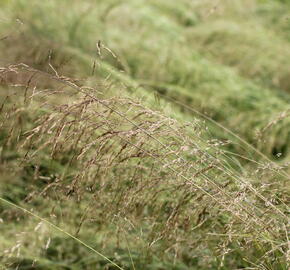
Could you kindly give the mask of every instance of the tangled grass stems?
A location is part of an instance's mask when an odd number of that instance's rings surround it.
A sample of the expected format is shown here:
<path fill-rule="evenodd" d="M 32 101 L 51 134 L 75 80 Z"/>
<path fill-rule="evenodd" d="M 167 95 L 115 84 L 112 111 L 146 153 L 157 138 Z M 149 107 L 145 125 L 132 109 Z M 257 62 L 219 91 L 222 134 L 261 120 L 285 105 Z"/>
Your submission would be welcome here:
<path fill-rule="evenodd" d="M 68 78 L 63 77 L 59 77 L 56 72 L 56 76 L 50 74 L 45 72 L 34 69 L 24 64 L 21 64 L 11 67 L 15 72 L 15 68 L 22 68 L 28 71 L 31 71 L 35 73 L 40 73 L 52 79 L 63 83 L 77 90 L 99 103 L 111 110 L 118 115 L 143 132 L 149 137 L 158 142 L 166 151 L 167 146 L 158 139 L 151 135 L 151 134 L 141 127 L 141 128 L 131 120 L 124 114 L 112 108 L 103 102 L 81 88 L 74 83 Z M 247 146 L 259 154 L 272 164 L 276 165 L 275 163 L 254 147 L 241 138 L 230 130 L 218 123 L 212 119 L 194 109 L 183 104 L 188 109 L 193 111 L 207 120 L 213 123 L 227 132 L 238 139 L 242 142 Z M 266 203 L 268 204 L 283 217 L 287 219 L 287 216 L 276 207 L 273 203 L 268 200 L 262 195 L 254 188 L 250 185 L 249 185 L 241 179 L 237 178 L 241 183 L 248 186 L 250 190 Z M 175 152 L 174 154 L 177 158 L 181 158 Z M 286 173 L 285 174 L 290 180 L 290 176 Z M 206 179 L 215 185 L 209 178 Z M 210 195 L 206 191 L 205 194 Z M 204 174 L 202 175 L 207 177 Z M 7 69 L 10 70 L 10 68 Z"/>
<path fill-rule="evenodd" d="M 246 219 L 244 219 L 235 212 L 231 210 L 226 205 L 222 203 L 216 198 L 200 186 L 195 183 L 188 178 L 184 176 L 181 172 L 179 172 L 169 165 L 168 167 L 173 173 L 178 175 L 182 177 L 186 182 L 191 184 L 195 186 L 211 198 L 218 204 L 222 206 L 227 211 L 234 215 L 237 219 L 241 221 L 245 224 L 247 223 Z M 275 237 L 275 233 L 267 226 L 266 228 L 266 226 L 260 218 L 249 211 L 249 209 L 245 208 L 243 205 L 238 202 L 237 205 L 241 207 L 241 209 L 254 219 L 254 224 L 251 225 L 254 230 L 257 231 L 258 234 L 262 232 L 256 227 L 255 226 L 257 225 L 261 227 L 261 229 L 263 229 L 269 232 L 274 237 Z M 208 178 L 205 173 L 206 171 L 211 169 L 214 166 L 209 166 L 208 168 L 198 171 L 192 176 L 193 179 L 198 176 L 201 175 L 205 180 L 209 182 L 214 186 L 227 197 L 227 198 L 232 199 L 232 198 L 231 194 L 230 194 L 224 190 L 214 182 Z M 140 150 L 143 152 L 147 151 L 133 144 L 128 140 L 126 140 L 117 134 L 116 136 L 121 138 L 122 140 Z M 152 156 L 154 158 L 159 160 L 161 165 L 167 165 L 157 156 L 155 156 L 148 152 L 148 155 Z M 253 211 L 254 210 L 262 211 L 256 207 L 256 206 L 249 202 L 245 202 L 248 204 L 252 207 Z M 283 216 L 287 218 L 287 217 L 283 212 L 279 211 Z M 110 132 L 110 129 L 106 129 L 103 131 Z M 261 213 L 261 217 L 262 216 L 266 213 Z M 269 202 L 265 198 L 265 202 Z M 285 202 L 280 202 L 283 203 L 285 206 Z M 234 175 L 229 175 L 232 176 Z"/>
<path fill-rule="evenodd" d="M 106 107 L 118 115 L 123 118 L 138 129 L 139 129 L 143 132 L 149 137 L 156 141 L 157 141 L 166 151 L 168 147 L 163 143 L 141 127 L 141 128 L 124 114 L 107 105 L 107 104 L 96 98 L 91 94 L 87 92 L 82 88 L 78 86 L 69 79 L 60 77 L 56 71 L 55 76 L 48 73 L 41 71 L 36 70 L 24 64 L 20 64 L 15 66 L 11 66 L 8 70 L 12 70 L 15 72 L 17 68 L 21 67 L 28 71 L 33 71 L 33 77 L 36 73 L 40 73 L 51 78 L 51 79 L 56 80 L 65 84 L 81 92 L 92 99 Z M 249 187 L 249 189 L 253 192 L 266 203 L 267 203 L 280 214 L 285 218 L 287 218 L 287 216 L 277 208 L 268 200 L 264 197 L 255 189 L 250 185 L 239 178 L 234 176 L 235 175 L 227 173 L 229 176 L 243 184 Z M 217 188 L 221 192 L 229 198 L 231 198 L 231 195 L 221 188 L 213 181 L 206 175 L 202 171 L 197 173 L 203 176 L 206 180 Z M 221 203 L 216 199 L 209 193 L 200 186 L 195 183 L 193 183 L 198 189 L 202 190 L 205 194 L 213 199 L 218 203 Z M 253 214 L 248 212 L 248 211 L 244 206 L 239 203 L 238 205 L 247 213 L 253 216 Z M 186 163 L 186 161 L 181 157 L 174 152 L 173 152 L 176 157 Z M 245 220 L 241 219 L 235 212 L 231 212 L 238 218 L 245 222 Z M 189 181 L 189 180 L 181 174 L 184 179 L 184 180 Z M 175 173 L 180 173 L 169 167 Z M 259 225 L 264 226 L 261 222 Z M 248 204 L 250 202 L 245 202 Z M 254 209 L 253 205 L 251 205 Z M 225 167 L 222 168 L 226 169 Z"/>
<path fill-rule="evenodd" d="M 116 110 L 110 107 L 106 104 L 99 100 L 100 99 L 97 100 L 88 93 L 85 93 L 83 89 L 75 85 L 81 91 L 86 95 L 105 106 L 116 113 L 127 121 L 129 122 L 137 128 L 139 129 L 139 126 L 129 119 L 123 114 Z M 209 182 L 213 185 L 228 198 L 231 198 L 231 195 L 221 188 L 206 175 L 204 174 L 203 170 L 202 170 L 193 175 L 195 176 L 200 174 L 205 180 Z M 209 196 L 213 199 L 219 204 L 220 204 L 219 200 L 215 198 L 212 194 L 209 193 L 200 186 L 195 183 L 194 183 L 177 171 L 170 166 L 169 167 L 173 172 L 174 173 L 178 174 L 188 182 L 190 182 L 205 193 L 205 194 Z M 161 142 L 145 130 L 141 128 L 142 131 L 147 135 L 155 140 L 165 148 L 166 151 L 167 147 Z M 238 204 L 241 208 L 241 209 L 254 218 L 254 214 L 249 212 L 250 211 L 238 202 Z M 233 211 L 229 210 L 231 213 L 243 222 L 246 223 L 246 220 L 245 220 L 238 215 Z M 263 223 L 258 219 L 254 219 L 255 222 L 258 222 L 258 225 L 267 230 L 269 230 L 269 229 L 265 227 Z M 174 152 L 175 156 L 180 159 L 180 157 L 185 164 L 187 162 L 186 161 Z M 258 210 L 254 205 L 250 203 L 250 205 L 254 211 L 254 209 Z M 268 201 L 259 194 L 257 195 L 261 197 L 267 203 Z M 221 204 L 227 210 L 229 209 L 225 205 Z M 227 174 L 232 177 L 234 175 L 230 175 L 228 172 Z M 111 130 L 107 130 L 108 133 Z M 243 182 L 241 183 L 245 184 L 247 183 Z M 249 204 L 249 201 L 245 203 Z M 59 78 L 58 76 L 55 78 Z M 127 143 L 131 143 L 129 142 L 127 141 Z M 140 150 L 144 151 L 143 149 Z M 281 213 L 285 216 L 282 212 Z M 164 162 L 163 165 L 165 165 Z"/>
<path fill-rule="evenodd" d="M 210 173 L 211 169 L 219 169 L 198 146 L 191 145 L 191 136 L 182 135 L 181 130 L 170 123 L 171 120 L 149 110 L 131 100 L 115 98 L 104 100 L 97 98 L 94 94 L 94 90 L 78 86 L 69 79 L 53 75 L 49 75 L 51 79 L 58 81 L 70 87 L 74 86 L 78 93 L 82 90 L 83 99 L 71 105 L 50 106 L 54 112 L 46 117 L 39 118 L 35 127 L 27 133 L 24 143 L 30 148 L 34 144 L 40 143 L 44 134 L 52 134 L 47 143 L 40 145 L 42 149 L 48 148 L 52 150 L 50 155 L 53 159 L 61 149 L 69 140 L 73 141 L 75 136 L 72 125 L 80 125 L 82 132 L 77 136 L 81 137 L 83 132 L 87 131 L 87 137 L 95 129 L 102 132 L 95 138 L 83 140 L 82 150 L 75 154 L 75 158 L 84 166 L 83 171 L 77 174 L 70 185 L 69 196 L 79 188 L 84 189 L 84 179 L 91 174 L 88 170 L 95 164 L 103 164 L 105 172 L 119 163 L 126 165 L 130 158 L 150 158 L 158 168 L 154 172 L 162 173 L 180 178 L 181 184 L 177 179 L 172 182 L 165 181 L 160 188 L 145 201 L 152 205 L 161 192 L 172 187 L 181 194 L 171 212 L 165 220 L 164 230 L 174 221 L 178 217 L 178 213 L 184 206 L 189 198 L 196 195 L 189 192 L 196 190 L 209 196 L 214 204 L 221 206 L 220 211 L 230 214 L 236 219 L 242 220 L 243 227 L 246 231 L 250 229 L 251 238 L 261 241 L 273 242 L 273 236 L 266 235 L 263 222 L 267 219 L 268 213 L 263 214 L 263 221 L 260 215 L 251 216 L 247 211 L 243 211 L 245 206 L 240 206 L 241 201 L 235 201 L 235 197 L 229 198 L 226 187 L 222 188 L 214 182 L 204 181 L 203 173 Z M 119 195 L 120 199 L 114 198 L 113 206 L 117 202 L 127 209 L 137 199 L 136 194 L 147 189 L 146 193 L 160 181 L 158 178 L 158 182 L 147 181 L 133 193 L 130 189 Z M 178 148 L 184 146 L 190 146 L 199 151 L 204 166 L 200 166 L 196 161 L 191 163 L 182 156 L 187 152 Z M 121 144 L 119 150 L 111 151 L 114 147 L 115 137 L 119 137 Z M 38 147 L 26 156 L 31 159 L 42 150 Z M 88 151 L 95 149 L 97 155 L 90 160 Z M 169 129 L 174 139 L 166 141 Z M 103 158 L 100 151 L 104 151 L 109 154 Z M 127 202 L 120 201 L 124 196 L 128 197 Z M 274 215 L 273 209 L 264 211 Z M 197 222 L 197 228 L 204 222 Z M 179 225 L 172 223 L 172 229 Z M 157 218 L 161 215 L 156 209 Z M 79 228 L 83 223 L 81 218 Z M 137 166 L 134 173 L 139 171 Z M 77 145 L 78 138 L 73 145 Z M 134 152 L 137 147 L 140 151 Z M 111 117 L 116 114 L 116 119 Z M 133 148 L 128 148 L 129 143 Z M 249 210 L 255 211 L 250 206 Z M 195 162 L 198 166 L 192 166 Z M 31 143 L 38 137 L 37 141 Z M 147 146 L 151 151 L 146 150 Z M 16 66 L 13 71 L 17 71 Z M 165 185 L 170 182 L 170 186 Z M 161 168 L 160 163 L 164 164 Z M 179 132 L 180 136 L 176 136 Z"/>

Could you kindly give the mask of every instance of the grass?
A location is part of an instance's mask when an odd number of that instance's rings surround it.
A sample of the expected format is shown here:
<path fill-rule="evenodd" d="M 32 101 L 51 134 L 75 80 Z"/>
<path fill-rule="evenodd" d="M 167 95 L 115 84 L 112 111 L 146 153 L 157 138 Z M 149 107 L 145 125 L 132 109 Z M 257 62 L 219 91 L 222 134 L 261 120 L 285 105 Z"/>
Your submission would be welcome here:
<path fill-rule="evenodd" d="M 52 1 L 44 5 L 37 2 L 32 10 L 25 4 L 16 1 L 11 12 L 18 18 L 21 10 L 21 19 L 23 24 L 18 30 L 22 28 L 25 34 L 13 39 L 12 43 L 22 43 L 25 54 L 20 51 L 7 53 L 20 61 L 24 61 L 29 64 L 39 63 L 39 67 L 48 59 L 49 49 L 62 52 L 57 67 L 72 58 L 81 57 L 84 64 L 81 69 L 87 75 L 91 73 L 92 62 L 98 55 L 95 43 L 99 39 L 113 51 L 114 55 L 102 48 L 101 52 L 104 65 L 123 71 L 124 76 L 115 75 L 127 85 L 129 77 L 132 85 L 151 85 L 155 91 L 160 89 L 171 97 L 198 109 L 236 132 L 270 157 L 276 158 L 277 154 L 282 153 L 280 159 L 288 160 L 287 143 L 289 139 L 288 119 L 281 120 L 273 129 L 269 128 L 262 136 L 257 134 L 288 109 L 289 96 L 278 89 L 287 91 L 287 80 L 289 73 L 287 60 L 288 42 L 274 31 L 266 30 L 263 24 L 253 29 L 250 22 L 241 24 L 241 18 L 234 23 L 226 23 L 227 14 L 236 14 L 239 9 L 223 4 L 220 9 L 230 9 L 223 12 L 224 24 L 220 22 L 220 16 L 213 14 L 214 18 L 204 22 L 203 13 L 210 8 L 210 4 L 199 7 L 191 7 L 187 1 L 183 1 L 179 11 L 172 12 L 173 7 L 163 2 L 146 4 L 141 1 L 134 1 L 126 6 L 115 0 L 110 4 L 101 1 L 95 9 L 85 4 L 80 13 L 78 1 L 70 2 L 63 1 L 60 7 L 58 3 Z M 184 27 L 181 22 L 170 19 L 173 15 L 183 16 L 187 7 L 196 10 L 197 23 Z M 54 10 L 65 10 L 67 5 L 72 5 L 71 11 L 64 16 L 58 16 Z M 119 14 L 124 14 L 126 20 L 119 21 Z M 98 71 L 98 75 L 106 76 L 110 73 Z M 225 137 L 214 131 L 216 137 Z M 125 29 L 130 29 L 130 34 L 126 35 Z M 255 66 L 251 63 L 255 56 Z M 10 46 L 8 40 L 4 47 Z M 38 44 L 30 46 L 31 41 Z M 237 67 L 231 69 L 227 65 Z M 254 12 L 250 17 L 253 21 Z M 228 26 L 225 30 L 219 28 Z M 27 53 L 27 46 L 31 47 Z"/>
<path fill-rule="evenodd" d="M 167 1 L 101 1 L 83 3 L 79 1 L 14 1 L 1 1 L 0 54 L 1 63 L 0 152 L 1 240 L 0 266 L 7 269 L 136 269 L 287 269 L 289 257 L 289 239 L 287 228 L 289 209 L 287 205 L 289 189 L 289 70 L 287 62 L 289 51 L 289 30 L 284 22 L 289 8 L 288 3 L 273 1 L 220 1 L 215 5 L 211 1 L 195 2 L 184 0 L 174 4 Z"/>

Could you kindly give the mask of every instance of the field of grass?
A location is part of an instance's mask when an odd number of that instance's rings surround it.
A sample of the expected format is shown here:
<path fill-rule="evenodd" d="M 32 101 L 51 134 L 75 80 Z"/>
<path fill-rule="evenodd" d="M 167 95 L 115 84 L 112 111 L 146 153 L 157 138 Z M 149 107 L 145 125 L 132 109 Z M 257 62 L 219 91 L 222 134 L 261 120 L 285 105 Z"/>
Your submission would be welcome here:
<path fill-rule="evenodd" d="M 290 2 L 271 0 L 182 0 L 178 1 L 158 0 L 107 0 L 85 1 L 76 0 L 50 1 L 2 0 L 0 4 L 0 248 L 0 269 L 154 269 L 218 269 L 229 270 L 234 269 L 289 270 L 290 250 L 289 234 L 290 168 Z"/>

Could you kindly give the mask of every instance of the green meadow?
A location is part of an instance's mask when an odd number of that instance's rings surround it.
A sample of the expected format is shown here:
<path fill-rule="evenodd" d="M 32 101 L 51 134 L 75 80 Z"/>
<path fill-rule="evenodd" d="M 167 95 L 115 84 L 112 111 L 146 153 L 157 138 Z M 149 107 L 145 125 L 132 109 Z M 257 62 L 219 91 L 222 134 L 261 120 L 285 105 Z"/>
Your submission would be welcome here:
<path fill-rule="evenodd" d="M 0 269 L 76 270 L 81 269 L 143 269 L 154 270 L 213 269 L 230 270 L 234 269 L 289 270 L 290 115 L 290 0 L 179 0 L 97 0 L 87 1 L 73 0 L 51 1 L 1 0 L 0 8 Z"/>

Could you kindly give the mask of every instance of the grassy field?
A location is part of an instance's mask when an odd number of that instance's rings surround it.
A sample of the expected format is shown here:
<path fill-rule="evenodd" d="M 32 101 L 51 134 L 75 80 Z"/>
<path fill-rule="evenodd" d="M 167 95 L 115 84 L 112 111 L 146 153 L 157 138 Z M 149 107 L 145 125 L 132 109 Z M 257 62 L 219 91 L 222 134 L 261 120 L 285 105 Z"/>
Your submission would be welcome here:
<path fill-rule="evenodd" d="M 290 2 L 269 0 L 174 1 L 160 0 L 110 0 L 82 1 L 78 0 L 48 1 L 2 0 L 0 4 L 0 263 L 0 269 L 176 269 L 262 269 L 288 269 L 290 257 L 289 241 L 290 117 Z"/>

